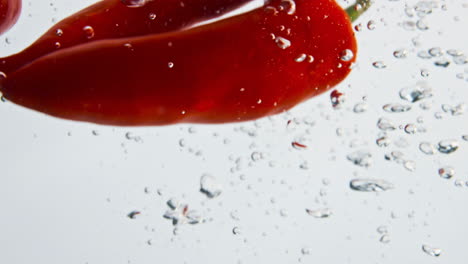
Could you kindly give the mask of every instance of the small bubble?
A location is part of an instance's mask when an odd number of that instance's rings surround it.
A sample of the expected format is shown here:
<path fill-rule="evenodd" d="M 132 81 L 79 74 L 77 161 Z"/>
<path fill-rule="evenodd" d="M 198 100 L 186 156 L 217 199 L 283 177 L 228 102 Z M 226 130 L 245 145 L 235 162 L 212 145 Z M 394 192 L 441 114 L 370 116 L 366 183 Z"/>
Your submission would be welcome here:
<path fill-rule="evenodd" d="M 1 82 L 7 79 L 7 77 L 6 73 L 5 73 L 1 71 L 0 72 L 0 82 Z"/>
<path fill-rule="evenodd" d="M 403 88 L 399 91 L 400 98 L 413 103 L 423 99 L 432 97 L 432 90 L 427 84 L 423 82 L 420 82 L 416 84 L 416 85 Z"/>
<path fill-rule="evenodd" d="M 424 59 L 431 59 L 432 57 L 432 56 L 428 51 L 424 50 L 420 51 L 417 54 L 418 57 Z"/>
<path fill-rule="evenodd" d="M 235 227 L 232 229 L 232 233 L 235 235 L 240 235 L 241 233 L 241 229 L 239 227 Z"/>
<path fill-rule="evenodd" d="M 346 49 L 341 52 L 341 60 L 344 61 L 350 61 L 354 58 L 354 54 L 350 49 Z"/>
<path fill-rule="evenodd" d="M 435 146 L 429 142 L 421 142 L 419 146 L 420 151 L 427 155 L 432 155 L 436 154 L 436 150 L 437 151 Z"/>
<path fill-rule="evenodd" d="M 313 253 L 313 249 L 311 248 L 302 248 L 301 251 L 302 255 L 311 255 Z"/>
<path fill-rule="evenodd" d="M 446 154 L 449 154 L 454 152 L 458 149 L 459 145 L 458 141 L 454 140 L 443 140 L 438 143 L 438 148 L 439 152 Z"/>
<path fill-rule="evenodd" d="M 174 67 L 174 63 L 172 62 L 168 62 L 168 68 L 171 69 Z"/>
<path fill-rule="evenodd" d="M 355 179 L 350 181 L 350 185 L 349 185 L 352 190 L 364 192 L 377 192 L 386 191 L 394 188 L 394 185 L 384 180 L 370 179 Z"/>
<path fill-rule="evenodd" d="M 429 72 L 427 69 L 421 69 L 420 74 L 422 77 L 428 77 L 430 73 Z"/>
<path fill-rule="evenodd" d="M 353 112 L 356 113 L 362 113 L 366 112 L 368 108 L 368 104 L 363 102 L 359 103 L 357 103 L 353 108 Z"/>
<path fill-rule="evenodd" d="M 451 179 L 455 174 L 455 170 L 454 168 L 449 166 L 444 166 L 446 167 L 439 168 L 438 173 L 441 178 L 447 179 Z"/>
<path fill-rule="evenodd" d="M 84 28 L 83 26 L 83 32 L 85 33 L 85 37 L 88 39 L 92 39 L 95 35 L 95 33 L 93 27 L 89 26 L 85 26 Z"/>
<path fill-rule="evenodd" d="M 370 20 L 369 22 L 368 20 L 367 27 L 369 30 L 374 30 L 376 27 L 376 22 L 372 20 Z"/>
<path fill-rule="evenodd" d="M 316 210 L 310 209 L 306 209 L 306 212 L 307 214 L 316 218 L 327 218 L 331 216 L 332 215 L 332 211 L 328 208 L 321 208 L 319 209 L 314 209 Z"/>
<path fill-rule="evenodd" d="M 254 152 L 251 155 L 252 162 L 253 161 L 258 161 L 262 159 L 263 159 L 263 154 L 260 152 L 256 152 L 258 151 Z"/>
<path fill-rule="evenodd" d="M 422 245 L 422 250 L 427 254 L 434 257 L 439 257 L 442 251 L 440 248 L 437 248 L 426 245 Z"/>
<path fill-rule="evenodd" d="M 381 137 L 376 140 L 376 144 L 380 147 L 386 147 L 390 145 L 391 141 L 388 137 L 384 136 L 382 137 Z"/>
<path fill-rule="evenodd" d="M 361 23 L 360 23 L 356 25 L 355 25 L 354 29 L 358 32 L 362 31 L 362 27 L 363 27 Z"/>
<path fill-rule="evenodd" d="M 418 126 L 414 124 L 407 124 L 406 126 L 405 124 L 404 131 L 408 134 L 413 134 L 422 132 L 426 132 L 426 129 L 424 127 Z"/>
<path fill-rule="evenodd" d="M 387 65 L 382 61 L 375 61 L 377 62 L 373 62 L 372 64 L 374 68 L 379 69 L 383 69 L 387 67 Z"/>
<path fill-rule="evenodd" d="M 150 13 L 148 16 L 149 19 L 151 20 L 155 20 L 157 16 L 155 13 Z"/>
<path fill-rule="evenodd" d="M 406 170 L 411 171 L 411 172 L 416 170 L 416 163 L 414 161 L 410 160 L 407 160 L 403 162 L 403 166 Z"/>
<path fill-rule="evenodd" d="M 386 234 L 388 233 L 388 229 L 387 226 L 380 226 L 377 228 L 377 232 L 380 234 Z"/>
<path fill-rule="evenodd" d="M 371 153 L 368 153 L 370 152 L 360 150 L 347 155 L 347 159 L 355 164 L 355 165 L 363 167 L 367 167 L 371 166 L 372 162 L 373 162 Z"/>
<path fill-rule="evenodd" d="M 430 49 L 429 49 L 428 53 L 433 57 L 439 57 L 443 55 L 443 52 L 441 48 L 439 47 L 434 47 Z"/>
<path fill-rule="evenodd" d="M 387 234 L 383 234 L 379 240 L 381 243 L 386 244 L 390 242 L 390 236 Z"/>
<path fill-rule="evenodd" d="M 427 23 L 424 19 L 421 19 L 416 22 L 416 26 L 419 30 L 424 31 L 429 29 L 429 27 Z"/>
<path fill-rule="evenodd" d="M 284 209 L 281 209 L 280 212 L 280 216 L 285 217 L 289 216 L 288 215 L 288 211 Z"/>
<path fill-rule="evenodd" d="M 454 56 L 453 59 L 454 63 L 458 65 L 463 65 L 468 63 L 468 59 L 467 56 L 463 55 L 459 55 L 461 56 Z"/>
<path fill-rule="evenodd" d="M 416 23 L 412 21 L 404 21 L 402 25 L 405 30 L 410 31 L 414 31 L 416 28 Z"/>
<path fill-rule="evenodd" d="M 289 48 L 291 45 L 291 41 L 288 40 L 288 39 L 281 37 L 277 37 L 276 36 L 275 41 L 279 48 L 284 49 L 282 50 Z"/>
<path fill-rule="evenodd" d="M 389 119 L 385 118 L 380 118 L 377 123 L 377 126 L 380 130 L 385 131 L 392 131 L 396 129 L 396 127 Z"/>
<path fill-rule="evenodd" d="M 281 5 L 279 7 L 280 10 L 285 10 L 289 16 L 295 14 L 296 10 L 296 4 L 294 0 L 282 0 L 281 3 Z M 288 6 L 285 6 L 286 5 Z"/>
<path fill-rule="evenodd" d="M 457 56 L 462 56 L 463 54 L 463 52 L 455 49 L 451 49 L 447 50 L 447 53 L 448 55 L 456 57 Z"/>
<path fill-rule="evenodd" d="M 203 174 L 200 180 L 200 191 L 204 194 L 209 198 L 214 198 L 218 196 L 222 193 L 222 189 L 221 185 L 216 182 L 216 179 L 212 176 L 207 174 Z"/>
<path fill-rule="evenodd" d="M 435 67 L 436 66 L 446 68 L 450 65 L 450 61 L 447 59 L 444 58 L 442 59 L 434 62 Z"/>
<path fill-rule="evenodd" d="M 402 59 L 406 58 L 408 54 L 408 51 L 404 49 L 399 49 L 401 50 L 397 50 L 393 52 L 393 55 L 395 58 Z"/>
<path fill-rule="evenodd" d="M 383 106 L 383 110 L 387 111 L 385 112 L 396 113 L 407 112 L 411 110 L 411 106 L 410 105 L 406 105 L 395 103 L 393 104 L 387 104 Z"/>
<path fill-rule="evenodd" d="M 345 95 L 337 90 L 333 90 L 330 95 L 330 99 L 333 107 L 337 109 L 339 109 L 344 103 L 346 99 Z"/>
<path fill-rule="evenodd" d="M 63 34 L 63 30 L 61 29 L 57 29 L 55 32 L 56 36 L 61 37 Z"/>
<path fill-rule="evenodd" d="M 456 187 L 460 187 L 459 188 L 464 186 L 464 182 L 463 181 L 458 179 L 459 180 L 455 180 L 454 184 Z"/>
<path fill-rule="evenodd" d="M 455 106 L 452 106 L 445 104 L 442 105 L 442 110 L 447 113 L 449 113 L 453 116 L 457 116 L 462 115 L 465 111 L 467 107 L 465 103 L 462 103 Z"/>
<path fill-rule="evenodd" d="M 295 59 L 295 61 L 299 63 L 305 61 L 307 57 L 307 54 L 301 53 L 303 54 L 298 55 Z"/>

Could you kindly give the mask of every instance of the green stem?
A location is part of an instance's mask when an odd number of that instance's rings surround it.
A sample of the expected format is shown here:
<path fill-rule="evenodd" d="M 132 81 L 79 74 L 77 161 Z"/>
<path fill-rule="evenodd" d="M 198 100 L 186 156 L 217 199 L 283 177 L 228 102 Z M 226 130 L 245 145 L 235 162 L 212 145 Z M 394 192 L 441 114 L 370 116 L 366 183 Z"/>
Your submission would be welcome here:
<path fill-rule="evenodd" d="M 371 0 L 356 0 L 356 3 L 350 6 L 346 9 L 346 11 L 349 16 L 351 21 L 354 22 L 372 5 Z"/>

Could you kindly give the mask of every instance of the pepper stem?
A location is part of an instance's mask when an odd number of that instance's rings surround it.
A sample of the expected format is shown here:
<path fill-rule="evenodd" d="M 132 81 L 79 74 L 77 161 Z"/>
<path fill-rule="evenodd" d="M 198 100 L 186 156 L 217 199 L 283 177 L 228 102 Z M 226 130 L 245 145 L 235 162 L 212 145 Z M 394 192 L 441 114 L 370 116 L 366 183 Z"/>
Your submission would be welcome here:
<path fill-rule="evenodd" d="M 356 0 L 356 3 L 350 6 L 346 9 L 346 13 L 347 13 L 351 21 L 354 22 L 372 5 L 371 0 Z"/>

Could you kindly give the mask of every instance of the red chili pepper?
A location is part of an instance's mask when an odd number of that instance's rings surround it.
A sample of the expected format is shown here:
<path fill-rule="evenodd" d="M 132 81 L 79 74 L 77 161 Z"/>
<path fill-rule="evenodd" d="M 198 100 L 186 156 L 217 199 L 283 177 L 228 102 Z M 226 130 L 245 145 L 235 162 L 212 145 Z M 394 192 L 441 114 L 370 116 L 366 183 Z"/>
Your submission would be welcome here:
<path fill-rule="evenodd" d="M 309 98 L 324 92 L 343 80 L 350 71 L 350 65 L 354 61 L 357 47 L 349 16 L 333 0 L 297 1 L 271 0 L 263 7 L 244 14 L 192 29 L 133 37 L 113 38 L 78 45 L 55 51 L 39 58 L 8 75 L 2 85 L 2 92 L 6 98 L 18 104 L 55 116 L 68 119 L 115 125 L 161 125 L 181 122 L 202 123 L 218 123 L 250 120 L 282 112 Z"/>
<path fill-rule="evenodd" d="M 55 25 L 29 47 L 20 53 L 1 59 L 1 70 L 7 75 L 32 61 L 59 49 L 63 49 L 98 40 L 124 38 L 167 32 L 178 30 L 208 19 L 214 18 L 254 0 L 126 0 L 103 0 L 61 21 Z"/>
<path fill-rule="evenodd" d="M 14 25 L 18 18 L 20 14 L 21 10 L 21 0 L 0 0 L 0 34 L 4 33 L 7 30 L 13 25 Z"/>

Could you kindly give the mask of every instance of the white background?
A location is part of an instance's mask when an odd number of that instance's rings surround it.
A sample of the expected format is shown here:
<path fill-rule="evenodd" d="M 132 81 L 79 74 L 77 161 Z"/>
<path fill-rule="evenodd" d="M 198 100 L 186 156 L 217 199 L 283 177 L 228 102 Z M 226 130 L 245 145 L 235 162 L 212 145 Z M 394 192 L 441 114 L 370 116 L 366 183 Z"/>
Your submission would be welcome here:
<path fill-rule="evenodd" d="M 289 113 L 248 123 L 223 125 L 181 125 L 145 128 L 119 128 L 60 120 L 8 103 L 0 104 L 0 157 L 0 263 L 16 264 L 173 263 L 370 263 L 465 263 L 468 240 L 468 186 L 456 187 L 455 180 L 468 182 L 468 143 L 460 138 L 468 133 L 468 114 L 454 116 L 442 110 L 441 104 L 455 105 L 468 101 L 468 65 L 455 65 L 450 55 L 442 55 L 452 62 L 446 69 L 433 64 L 441 58 L 421 59 L 416 53 L 430 48 L 455 49 L 468 53 L 468 2 L 464 0 L 433 1 L 436 7 L 426 18 L 429 30 L 404 27 L 405 22 L 420 19 L 405 15 L 405 7 L 413 8 L 418 1 L 386 1 L 379 1 L 358 21 L 364 25 L 362 31 L 356 33 L 359 43 L 357 66 L 346 80 L 336 88 L 346 94 L 346 101 L 341 109 L 332 109 L 328 93 L 302 104 Z M 56 22 L 93 2 L 70 0 L 35 0 L 24 2 L 24 9 L 18 25 L 0 38 L 0 56 L 20 52 Z M 390 103 L 411 104 L 400 99 L 398 93 L 401 88 L 416 84 L 423 80 L 433 89 L 434 97 L 425 100 L 433 106 L 425 111 L 415 102 L 411 111 L 404 113 L 386 113 L 381 106 Z M 165 202 L 172 197 L 178 198 L 203 215 L 207 222 L 196 225 L 181 225 L 175 235 L 171 221 L 162 217 L 168 208 Z M 348 182 L 354 178 L 384 179 L 396 185 L 394 189 L 376 194 L 352 191 Z M 425 155 L 418 148 L 420 142 L 427 141 L 435 144 L 444 139 L 456 139 L 461 147 L 452 154 Z M 205 173 L 212 174 L 223 187 L 223 194 L 210 200 L 199 191 L 200 176 Z M 387 134 L 392 142 L 388 147 L 378 147 L 374 141 L 382 134 L 375 124 L 380 117 L 388 118 L 401 128 Z M 373 163 L 369 168 L 358 167 L 346 159 L 347 155 L 361 148 L 372 153 Z M 383 159 L 384 155 L 395 150 L 403 152 L 406 159 L 415 161 L 416 169 L 410 172 L 401 164 Z M 317 219 L 305 213 L 306 209 L 330 208 L 333 213 L 329 218 Z M 409 135 L 402 128 L 409 123 L 417 124 L 418 117 L 428 132 Z M 457 173 L 450 181 L 439 177 L 438 168 L 451 165 Z M 424 253 L 421 248 L 424 243 L 443 250 L 439 258 Z M 378 226 L 387 226 L 390 243 L 379 243 Z M 359 114 L 353 112 L 354 105 L 363 102 L 363 96 L 369 110 Z M 403 48 L 408 51 L 407 59 L 395 59 L 392 52 Z M 290 142 L 299 139 L 309 147 L 304 150 L 293 149 Z M 379 70 L 371 65 L 376 61 L 383 61 L 388 67 Z M 134 209 L 142 212 L 134 220 L 125 216 Z M 372 19 L 376 28 L 370 31 L 366 26 Z M 261 160 L 252 161 L 252 153 L 262 156 Z M 429 77 L 420 76 L 421 69 L 427 69 Z M 232 229 L 239 227 L 240 234 L 234 235 Z M 309 249 L 310 255 L 301 254 L 302 249 Z M 309 169 L 301 168 L 305 161 Z M 287 127 L 287 120 L 295 120 Z"/>

